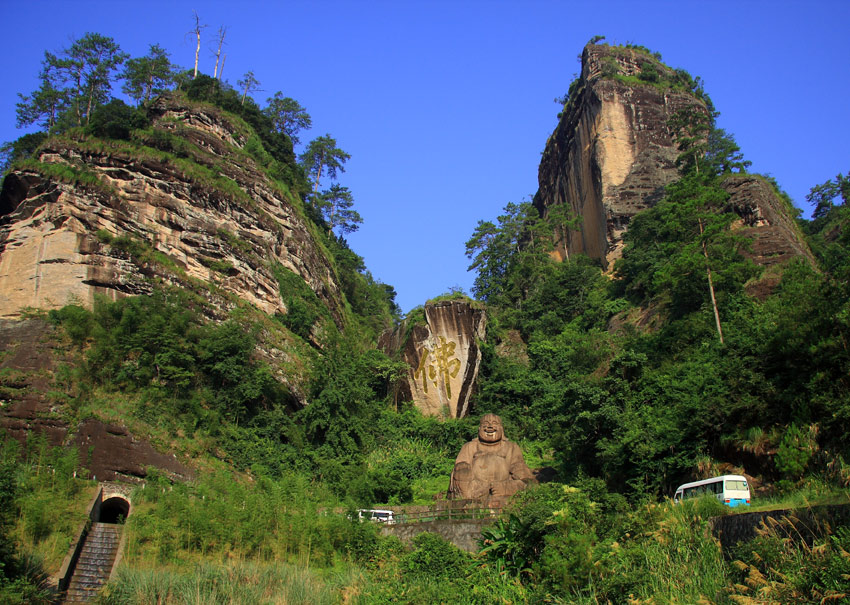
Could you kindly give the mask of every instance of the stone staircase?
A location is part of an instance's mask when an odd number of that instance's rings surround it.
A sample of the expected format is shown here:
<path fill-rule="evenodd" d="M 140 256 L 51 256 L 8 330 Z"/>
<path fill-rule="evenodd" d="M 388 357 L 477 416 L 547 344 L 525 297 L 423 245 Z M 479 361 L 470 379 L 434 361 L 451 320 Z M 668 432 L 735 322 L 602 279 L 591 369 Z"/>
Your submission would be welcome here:
<path fill-rule="evenodd" d="M 64 603 L 68 604 L 77 603 L 87 603 L 94 599 L 100 589 L 108 580 L 118 552 L 121 529 L 122 525 L 94 522 L 86 537 L 65 596 Z"/>

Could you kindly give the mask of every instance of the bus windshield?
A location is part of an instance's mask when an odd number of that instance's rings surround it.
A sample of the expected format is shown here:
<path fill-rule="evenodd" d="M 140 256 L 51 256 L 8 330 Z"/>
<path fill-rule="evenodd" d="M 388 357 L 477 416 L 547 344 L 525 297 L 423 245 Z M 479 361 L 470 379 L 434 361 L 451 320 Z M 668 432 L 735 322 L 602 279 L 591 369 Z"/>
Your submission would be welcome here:
<path fill-rule="evenodd" d="M 748 489 L 746 480 L 726 480 L 725 484 L 726 490 L 739 491 L 745 491 Z"/>

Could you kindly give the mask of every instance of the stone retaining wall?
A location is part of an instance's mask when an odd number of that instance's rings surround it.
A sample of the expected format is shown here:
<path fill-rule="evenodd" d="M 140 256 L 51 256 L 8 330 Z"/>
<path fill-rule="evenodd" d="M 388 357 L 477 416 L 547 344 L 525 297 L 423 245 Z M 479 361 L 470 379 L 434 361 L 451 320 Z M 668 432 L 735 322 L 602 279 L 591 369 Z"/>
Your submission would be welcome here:
<path fill-rule="evenodd" d="M 827 528 L 833 530 L 840 526 L 850 524 L 850 504 L 819 506 L 797 510 L 786 509 L 727 515 L 710 519 L 709 526 L 712 533 L 720 542 L 725 555 L 730 555 L 730 550 L 740 542 L 746 542 L 756 537 L 756 530 L 760 527 L 773 524 L 772 519 L 778 522 L 785 520 L 791 524 L 787 530 L 792 538 L 805 540 L 810 545 L 815 538 L 822 536 Z"/>
<path fill-rule="evenodd" d="M 485 518 L 481 519 L 448 519 L 406 524 L 387 525 L 381 528 L 381 534 L 386 535 L 394 535 L 407 544 L 418 534 L 428 532 L 437 534 L 449 541 L 459 548 L 468 552 L 477 552 L 482 529 L 494 523 L 495 518 Z"/>

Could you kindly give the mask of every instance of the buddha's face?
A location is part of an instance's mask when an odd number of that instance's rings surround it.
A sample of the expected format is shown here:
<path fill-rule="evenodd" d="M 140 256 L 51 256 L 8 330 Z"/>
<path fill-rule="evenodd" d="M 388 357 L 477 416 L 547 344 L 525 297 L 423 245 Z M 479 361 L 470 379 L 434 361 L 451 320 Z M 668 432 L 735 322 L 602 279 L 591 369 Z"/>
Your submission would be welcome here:
<path fill-rule="evenodd" d="M 478 434 L 479 439 L 482 443 L 489 444 L 495 444 L 502 440 L 504 432 L 501 420 L 496 414 L 487 414 L 482 417 L 480 422 Z"/>

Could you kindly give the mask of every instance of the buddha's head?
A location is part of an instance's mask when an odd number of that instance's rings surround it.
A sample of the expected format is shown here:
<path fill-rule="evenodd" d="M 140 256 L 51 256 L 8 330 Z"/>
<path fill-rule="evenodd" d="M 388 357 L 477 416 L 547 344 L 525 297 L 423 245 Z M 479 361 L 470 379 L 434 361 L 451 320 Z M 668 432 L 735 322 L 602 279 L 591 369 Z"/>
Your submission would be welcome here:
<path fill-rule="evenodd" d="M 478 433 L 478 437 L 480 442 L 491 445 L 499 443 L 504 438 L 504 430 L 500 417 L 494 414 L 485 414 L 480 421 Z"/>

